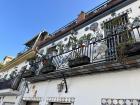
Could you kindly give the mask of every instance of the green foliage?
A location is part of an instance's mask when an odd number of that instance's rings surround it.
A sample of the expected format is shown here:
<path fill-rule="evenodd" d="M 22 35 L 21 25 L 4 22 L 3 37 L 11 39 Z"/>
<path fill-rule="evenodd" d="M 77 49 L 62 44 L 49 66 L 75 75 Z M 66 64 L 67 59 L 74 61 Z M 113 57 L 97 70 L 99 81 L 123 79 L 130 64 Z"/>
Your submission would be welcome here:
<path fill-rule="evenodd" d="M 4 65 L 0 63 L 0 68 L 1 70 Z"/>
<path fill-rule="evenodd" d="M 64 49 L 64 45 L 61 40 L 57 45 L 58 49 L 59 47 L 59 52 L 61 55 L 64 51 L 63 47 Z"/>
<path fill-rule="evenodd" d="M 69 43 L 72 44 L 70 45 L 77 44 L 78 40 L 76 36 L 71 35 L 69 39 Z"/>
<path fill-rule="evenodd" d="M 134 39 L 133 38 L 129 38 L 124 42 L 120 43 L 117 47 L 120 49 L 125 49 L 125 46 L 128 45 L 132 45 L 134 43 Z"/>
<path fill-rule="evenodd" d="M 85 42 L 89 42 L 92 38 L 91 37 L 91 33 L 87 34 L 88 35 L 85 34 L 79 38 L 78 43 L 80 45 L 81 45 Z"/>
<path fill-rule="evenodd" d="M 125 63 L 127 59 L 126 58 L 125 51 L 128 45 L 129 46 L 130 46 L 136 41 L 132 38 L 128 38 L 126 41 L 119 44 L 118 45 L 117 47 L 118 59 L 120 62 Z"/>

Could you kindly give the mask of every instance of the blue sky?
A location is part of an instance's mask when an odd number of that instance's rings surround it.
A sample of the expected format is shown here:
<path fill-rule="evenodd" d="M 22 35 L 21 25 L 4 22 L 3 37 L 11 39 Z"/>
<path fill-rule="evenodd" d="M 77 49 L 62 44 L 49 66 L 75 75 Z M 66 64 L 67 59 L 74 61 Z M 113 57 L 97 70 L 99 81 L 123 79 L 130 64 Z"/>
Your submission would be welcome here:
<path fill-rule="evenodd" d="M 24 45 L 23 45 L 26 41 L 30 39 L 38 33 L 43 30 L 47 30 L 50 34 L 59 28 L 65 25 L 69 22 L 76 18 L 80 11 L 87 11 L 93 8 L 101 3 L 105 1 L 106 0 L 0 0 L 0 61 L 7 55 L 9 55 L 15 57 L 17 53 L 23 50 L 24 49 Z"/>

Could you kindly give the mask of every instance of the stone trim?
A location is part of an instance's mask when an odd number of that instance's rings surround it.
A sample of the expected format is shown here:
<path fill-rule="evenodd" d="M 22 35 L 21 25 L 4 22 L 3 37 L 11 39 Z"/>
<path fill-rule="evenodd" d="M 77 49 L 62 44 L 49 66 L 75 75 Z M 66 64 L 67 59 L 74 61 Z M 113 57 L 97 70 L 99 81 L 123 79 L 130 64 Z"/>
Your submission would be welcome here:
<path fill-rule="evenodd" d="M 73 97 L 47 97 L 46 101 L 49 102 L 53 102 L 66 103 L 74 103 L 75 102 L 75 98 Z"/>
<path fill-rule="evenodd" d="M 23 101 L 41 101 L 42 100 L 41 97 L 23 97 Z"/>
<path fill-rule="evenodd" d="M 102 98 L 101 101 L 101 105 L 140 105 L 140 99 L 120 99 L 106 98 Z"/>

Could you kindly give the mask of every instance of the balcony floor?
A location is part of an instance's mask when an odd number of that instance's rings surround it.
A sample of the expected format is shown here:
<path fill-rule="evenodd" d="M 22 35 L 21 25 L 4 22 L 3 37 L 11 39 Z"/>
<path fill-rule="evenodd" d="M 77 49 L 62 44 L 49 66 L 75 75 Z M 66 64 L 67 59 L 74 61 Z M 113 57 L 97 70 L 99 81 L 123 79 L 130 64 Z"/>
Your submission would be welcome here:
<path fill-rule="evenodd" d="M 32 83 L 42 81 L 54 79 L 61 78 L 63 77 L 62 74 L 66 75 L 65 76 L 65 77 L 69 77 L 81 75 L 91 74 L 95 73 L 108 72 L 110 71 L 111 72 L 125 70 L 130 70 L 130 68 L 139 68 L 140 66 L 140 55 L 136 56 L 134 56 L 130 58 L 128 58 L 126 62 L 124 63 L 126 64 L 118 62 L 117 61 L 105 62 L 94 64 L 90 64 L 76 67 L 72 68 L 57 70 L 55 72 L 51 72 L 46 74 L 43 74 L 32 77 L 26 78 L 26 79 Z"/>

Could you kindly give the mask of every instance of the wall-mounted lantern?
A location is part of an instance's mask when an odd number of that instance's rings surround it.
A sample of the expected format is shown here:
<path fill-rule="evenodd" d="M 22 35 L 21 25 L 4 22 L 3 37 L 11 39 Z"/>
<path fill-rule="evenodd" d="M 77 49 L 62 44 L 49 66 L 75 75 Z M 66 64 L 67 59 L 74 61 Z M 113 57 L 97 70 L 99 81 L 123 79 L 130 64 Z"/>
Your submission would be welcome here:
<path fill-rule="evenodd" d="M 68 91 L 67 82 L 64 74 L 62 72 L 62 77 L 63 79 L 60 84 L 57 84 L 57 86 L 58 92 L 62 92 L 65 86 L 65 93 L 69 92 Z"/>

